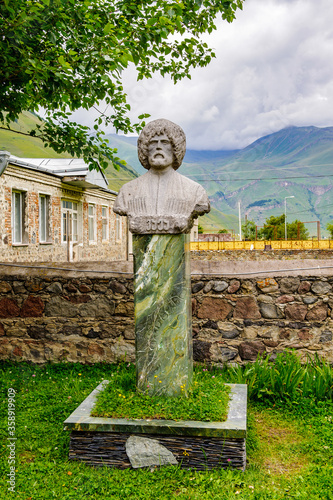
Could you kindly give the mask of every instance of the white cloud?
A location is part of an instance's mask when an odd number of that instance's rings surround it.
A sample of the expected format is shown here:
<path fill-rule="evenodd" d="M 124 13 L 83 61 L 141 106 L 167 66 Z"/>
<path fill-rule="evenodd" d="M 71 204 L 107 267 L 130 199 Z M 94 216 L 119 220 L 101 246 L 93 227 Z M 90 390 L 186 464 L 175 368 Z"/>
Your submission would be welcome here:
<path fill-rule="evenodd" d="M 185 80 L 175 85 L 167 78 L 155 77 L 151 80 L 137 83 L 134 71 L 126 71 L 124 84 L 132 109 L 132 118 L 143 112 L 150 112 L 152 119 L 164 117 L 179 123 L 185 130 L 189 147 L 199 149 L 222 149 L 243 147 L 259 137 L 290 125 L 305 126 L 333 126 L 333 120 L 333 10 L 332 0 L 255 0 L 245 0 L 243 12 L 239 11 L 236 20 L 230 25 L 224 22 L 218 22 L 218 31 L 206 38 L 211 46 L 215 47 L 217 58 L 206 68 L 193 70 L 191 80 Z"/>
<path fill-rule="evenodd" d="M 164 117 L 180 124 L 186 132 L 188 148 L 197 149 L 234 149 L 244 147 L 260 137 L 288 126 L 333 126 L 333 0 L 244 0 L 244 11 L 238 11 L 237 18 L 233 23 L 218 22 L 218 30 L 204 39 L 215 49 L 217 57 L 205 68 L 200 68 L 192 71 L 192 80 L 186 79 L 175 85 L 168 79 L 155 75 L 152 79 L 136 82 L 136 72 L 131 68 L 124 73 L 124 87 L 132 108 L 131 116 L 134 121 L 140 113 L 151 113 L 151 119 Z M 83 124 L 91 125 L 95 113 L 79 111 L 74 117 Z"/>

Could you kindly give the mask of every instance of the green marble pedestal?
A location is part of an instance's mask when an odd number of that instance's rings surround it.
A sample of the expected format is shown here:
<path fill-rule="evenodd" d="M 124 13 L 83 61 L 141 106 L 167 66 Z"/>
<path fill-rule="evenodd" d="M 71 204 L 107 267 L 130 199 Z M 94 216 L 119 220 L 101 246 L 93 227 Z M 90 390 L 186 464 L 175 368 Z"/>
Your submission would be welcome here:
<path fill-rule="evenodd" d="M 191 310 L 189 235 L 185 234 L 172 235 L 133 235 L 135 325 L 136 349 L 137 389 L 152 394 L 175 396 L 186 393 L 191 384 L 193 364 L 192 350 Z"/>

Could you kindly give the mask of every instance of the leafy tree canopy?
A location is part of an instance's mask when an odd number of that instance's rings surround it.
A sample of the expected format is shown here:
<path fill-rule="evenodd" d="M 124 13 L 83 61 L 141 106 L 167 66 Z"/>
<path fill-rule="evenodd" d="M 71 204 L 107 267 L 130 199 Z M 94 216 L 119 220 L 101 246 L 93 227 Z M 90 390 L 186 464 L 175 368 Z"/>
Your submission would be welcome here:
<path fill-rule="evenodd" d="M 284 214 L 280 216 L 272 216 L 266 219 L 264 226 L 258 233 L 259 239 L 271 240 L 275 240 L 284 238 L 285 234 L 285 216 Z"/>
<path fill-rule="evenodd" d="M 251 240 L 251 241 L 255 240 L 256 236 L 256 226 L 254 221 L 252 220 L 245 220 L 247 221 L 243 224 L 242 225 L 242 231 L 243 239 L 247 240 Z"/>
<path fill-rule="evenodd" d="M 279 216 L 272 216 L 266 219 L 265 223 L 263 228 L 258 231 L 258 239 L 272 240 L 283 239 L 285 238 L 285 214 Z M 309 233 L 304 224 L 297 219 L 291 223 L 287 223 L 287 239 L 296 239 L 305 240 L 309 238 Z"/>
<path fill-rule="evenodd" d="M 297 219 L 291 223 L 287 223 L 287 235 L 288 239 L 306 240 L 309 239 L 309 233 L 308 229 L 306 229 L 305 225 Z"/>
<path fill-rule="evenodd" d="M 0 97 L 0 119 L 8 128 L 23 110 L 37 112 L 42 106 L 46 111 L 45 122 L 30 132 L 58 152 L 65 152 L 82 157 L 93 167 L 97 167 L 96 158 L 103 167 L 107 165 L 105 157 L 117 162 L 116 150 L 110 148 L 105 140 L 101 125 L 113 125 L 118 132 L 139 132 L 147 115 L 139 115 L 137 123 L 131 123 L 128 114 L 129 108 L 122 84 L 122 72 L 131 63 L 136 67 L 138 79 L 149 78 L 155 73 L 169 75 L 175 83 L 189 74 L 190 69 L 197 66 L 206 66 L 214 56 L 214 52 L 200 40 L 200 34 L 216 30 L 215 19 L 219 13 L 225 21 L 233 22 L 237 8 L 242 9 L 243 0 L 225 1 L 215 0 L 92 0 L 3 0 L 0 4 L 0 76 L 1 80 Z M 97 108 L 102 103 L 110 109 L 108 113 L 100 111 L 94 126 L 95 132 L 93 137 L 89 128 L 71 120 L 71 115 L 75 110 Z"/>
<path fill-rule="evenodd" d="M 327 223 L 326 228 L 329 232 L 330 234 L 330 238 L 333 238 L 333 222 L 329 222 L 331 223 Z"/>

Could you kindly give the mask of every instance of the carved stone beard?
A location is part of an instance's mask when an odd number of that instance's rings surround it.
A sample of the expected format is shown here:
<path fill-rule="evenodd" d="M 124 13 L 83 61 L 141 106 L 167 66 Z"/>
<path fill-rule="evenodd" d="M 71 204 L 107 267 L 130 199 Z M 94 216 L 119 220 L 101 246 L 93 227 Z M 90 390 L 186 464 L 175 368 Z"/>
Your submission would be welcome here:
<path fill-rule="evenodd" d="M 173 146 L 169 138 L 166 134 L 155 134 L 150 140 L 148 146 L 148 163 L 151 170 L 158 172 L 162 172 L 167 169 L 172 168 L 174 160 L 174 153 Z"/>

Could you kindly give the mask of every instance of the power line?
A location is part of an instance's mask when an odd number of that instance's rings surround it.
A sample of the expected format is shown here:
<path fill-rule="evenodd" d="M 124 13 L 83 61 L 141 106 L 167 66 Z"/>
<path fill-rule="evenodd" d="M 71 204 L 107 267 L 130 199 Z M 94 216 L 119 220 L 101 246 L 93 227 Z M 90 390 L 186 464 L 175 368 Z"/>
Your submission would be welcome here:
<path fill-rule="evenodd" d="M 317 212 L 319 211 L 315 208 L 311 208 L 307 210 L 298 211 L 294 212 L 288 212 L 288 215 L 290 215 L 302 213 L 309 212 L 313 211 L 317 213 L 323 213 L 321 212 Z M 328 206 L 333 206 L 333 204 L 326 204 L 328 205 L 324 205 L 318 208 L 321 210 L 323 208 L 330 207 Z"/>
<path fill-rule="evenodd" d="M 203 182 L 219 181 L 219 182 L 223 181 L 228 182 L 236 182 L 241 181 L 239 182 L 248 181 L 265 181 L 278 180 L 282 181 L 288 179 L 301 179 L 324 178 L 333 177 L 333 174 L 325 175 L 319 175 L 297 176 L 280 177 L 258 178 L 237 178 L 233 179 L 227 178 L 221 178 L 203 177 L 199 177 L 199 178 L 192 174 L 190 177 L 195 178 L 195 180 Z"/>
<path fill-rule="evenodd" d="M 209 182 L 214 181 L 219 182 L 223 181 L 228 182 L 258 181 L 283 180 L 291 179 L 324 178 L 333 177 L 333 174 L 311 175 L 311 174 L 299 176 L 274 177 L 260 178 L 249 178 L 245 177 L 241 178 L 235 178 L 233 179 L 228 177 L 220 178 L 216 177 L 212 177 L 209 175 L 200 177 L 200 174 L 191 174 L 186 176 L 190 177 L 198 181 Z M 129 180 L 129 178 L 117 177 L 106 177 L 110 180 L 115 180 L 122 181 Z M 296 168 L 317 168 L 322 165 L 315 165 L 310 167 L 293 167 Z M 236 171 L 231 171 L 224 174 L 227 175 L 235 173 L 239 173 Z M 273 169 L 265 169 L 260 172 L 270 171 Z M 287 168 L 282 167 L 282 170 L 287 170 Z M 245 172 L 251 172 L 251 170 L 246 170 Z M 210 173 L 215 173 L 219 171 L 213 171 Z"/>
<path fill-rule="evenodd" d="M 303 213 L 314 212 L 315 214 L 322 215 L 326 214 L 326 212 L 319 211 L 315 208 L 309 208 L 311 209 L 298 211 L 292 212 L 288 212 L 288 216 L 290 215 L 294 215 Z M 261 222 L 265 220 L 265 217 L 267 220 L 267 217 L 265 215 L 261 214 L 257 219 L 258 222 Z M 320 209 L 328 207 L 333 206 L 333 204 L 328 204 L 323 206 L 318 208 Z M 236 215 L 233 216 L 236 217 Z"/>
<path fill-rule="evenodd" d="M 260 169 L 261 173 L 262 172 L 277 170 L 291 170 L 313 168 L 330 167 L 330 165 L 326 164 L 320 164 L 316 165 L 302 165 L 291 167 L 293 166 L 273 166 L 269 168 L 265 169 Z M 224 173 L 239 173 L 240 168 L 237 170 L 229 170 Z M 216 170 L 209 170 L 210 173 L 216 173 L 220 172 L 223 168 L 223 166 L 221 170 L 221 168 Z M 253 169 L 249 170 L 243 170 L 242 168 L 241 173 L 248 172 L 253 172 Z M 242 162 L 238 162 L 238 164 L 242 165 Z M 249 162 L 244 162 L 247 166 Z"/>
<path fill-rule="evenodd" d="M 262 181 L 281 180 L 281 181 L 289 179 L 301 179 L 305 178 L 305 179 L 309 178 L 310 179 L 314 178 L 333 177 L 333 174 L 325 175 L 317 175 L 300 176 L 280 177 L 258 178 L 237 178 L 233 179 L 227 178 L 217 178 L 206 176 L 208 177 L 198 177 L 194 173 L 186 176 L 197 181 L 204 182 L 209 182 L 213 181 L 218 182 L 232 182 L 255 181 Z M 108 180 L 123 181 L 129 181 L 133 179 L 129 178 L 115 178 L 107 177 Z"/>

